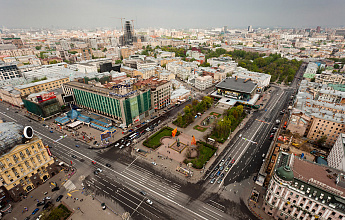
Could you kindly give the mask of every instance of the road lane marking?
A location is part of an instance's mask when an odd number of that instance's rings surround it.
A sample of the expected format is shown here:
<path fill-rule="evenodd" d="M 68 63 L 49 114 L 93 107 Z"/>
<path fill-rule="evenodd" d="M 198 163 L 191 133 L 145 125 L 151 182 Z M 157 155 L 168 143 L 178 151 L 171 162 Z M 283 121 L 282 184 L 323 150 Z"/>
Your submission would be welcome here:
<path fill-rule="evenodd" d="M 219 219 L 210 214 L 203 211 L 204 210 L 199 209 L 199 211 L 213 218 L 214 219 L 219 220 Z"/>
<path fill-rule="evenodd" d="M 140 186 L 166 200 L 172 203 L 189 212 L 203 219 L 207 220 L 208 219 L 199 214 L 189 209 L 182 205 L 167 197 L 155 191 L 140 183 L 137 183 L 129 177 L 128 177 L 121 173 L 111 169 L 100 163 L 99 165 L 104 167 L 104 169 L 107 169 L 120 176 Z M 93 161 L 94 160 L 89 157 L 88 157 L 77 151 L 59 142 L 56 143 L 63 146 L 64 146 L 69 149 L 72 150 L 90 160 L 91 161 Z M 48 139 L 52 140 L 54 140 L 49 137 L 41 133 L 37 132 L 35 132 L 40 134 Z"/>

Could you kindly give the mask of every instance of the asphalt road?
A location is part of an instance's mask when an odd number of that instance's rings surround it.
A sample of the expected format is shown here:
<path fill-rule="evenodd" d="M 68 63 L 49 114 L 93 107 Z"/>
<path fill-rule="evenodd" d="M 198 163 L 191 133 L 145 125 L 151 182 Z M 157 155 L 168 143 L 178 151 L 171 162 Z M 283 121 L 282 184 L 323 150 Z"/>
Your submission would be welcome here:
<path fill-rule="evenodd" d="M 20 113 L 14 113 L 16 108 L 4 103 L 0 103 L 0 117 L 8 121 L 13 121 L 20 124 L 32 126 L 36 135 L 42 138 L 45 145 L 50 145 L 52 154 L 68 164 L 72 162 L 73 166 L 78 170 L 77 175 L 84 176 L 88 187 L 90 186 L 90 190 L 96 190 L 96 193 L 102 193 L 122 205 L 131 215 L 133 219 L 165 219 L 169 218 L 180 219 L 234 219 L 223 211 L 213 207 L 208 204 L 198 200 L 193 199 L 193 194 L 199 195 L 204 191 L 196 186 L 186 185 L 180 185 L 178 181 L 157 171 L 153 165 L 142 165 L 136 158 L 132 158 L 128 152 L 130 148 L 119 149 L 115 147 L 109 148 L 102 153 L 98 150 L 94 150 L 88 149 L 88 145 L 69 137 L 61 138 L 61 134 L 55 131 L 50 134 L 50 129 L 43 126 L 41 122 L 33 121 L 29 122 L 28 118 Z M 147 192 L 147 196 L 153 203 L 152 205 L 148 204 L 145 199 L 140 193 L 141 189 Z M 101 168 L 103 172 L 97 175 L 92 172 L 97 168 Z M 111 164 L 110 168 L 105 166 L 105 164 Z M 10 111 L 5 109 L 10 107 Z M 95 165 L 90 162 L 95 161 Z"/>

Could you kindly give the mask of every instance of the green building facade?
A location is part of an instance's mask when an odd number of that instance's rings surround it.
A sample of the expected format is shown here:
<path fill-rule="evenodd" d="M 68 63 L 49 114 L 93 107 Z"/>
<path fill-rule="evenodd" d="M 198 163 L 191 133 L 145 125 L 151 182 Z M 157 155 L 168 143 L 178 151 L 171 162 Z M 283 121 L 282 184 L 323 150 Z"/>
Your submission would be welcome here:
<path fill-rule="evenodd" d="M 150 90 L 142 93 L 137 93 L 136 95 L 129 98 L 119 98 L 115 96 L 107 94 L 100 93 L 96 93 L 74 87 L 72 87 L 75 103 L 78 106 L 87 108 L 91 110 L 105 115 L 111 117 L 115 119 L 121 119 L 126 126 L 133 123 L 134 120 L 140 115 L 145 114 L 149 114 L 148 110 L 152 109 L 151 108 L 151 97 Z"/>

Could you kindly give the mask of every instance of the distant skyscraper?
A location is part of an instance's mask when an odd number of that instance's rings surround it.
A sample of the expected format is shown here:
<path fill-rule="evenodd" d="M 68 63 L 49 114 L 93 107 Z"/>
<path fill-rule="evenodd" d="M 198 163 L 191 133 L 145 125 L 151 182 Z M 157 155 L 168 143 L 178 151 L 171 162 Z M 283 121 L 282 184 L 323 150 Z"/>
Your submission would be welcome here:
<path fill-rule="evenodd" d="M 248 32 L 252 32 L 253 30 L 252 29 L 252 25 L 251 25 L 249 26 L 248 27 Z"/>
<path fill-rule="evenodd" d="M 224 26 L 223 28 L 223 32 L 226 33 L 227 33 L 227 26 Z"/>
<path fill-rule="evenodd" d="M 121 45 L 133 45 L 134 39 L 133 40 L 134 36 L 132 25 L 130 21 L 126 21 L 125 23 L 124 30 L 124 34 L 125 35 L 121 36 L 120 41 L 121 41 Z"/>
<path fill-rule="evenodd" d="M 321 27 L 319 26 L 317 26 L 316 31 L 318 33 L 322 32 L 321 31 Z"/>

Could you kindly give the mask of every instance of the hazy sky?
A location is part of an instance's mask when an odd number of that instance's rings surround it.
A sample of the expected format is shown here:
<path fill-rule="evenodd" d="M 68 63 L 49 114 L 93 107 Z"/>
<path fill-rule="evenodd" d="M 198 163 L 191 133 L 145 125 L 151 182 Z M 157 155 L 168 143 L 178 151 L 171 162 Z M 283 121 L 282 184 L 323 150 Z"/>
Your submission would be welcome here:
<path fill-rule="evenodd" d="M 120 28 L 122 22 L 118 18 L 123 17 L 129 20 L 136 20 L 134 23 L 135 27 L 193 28 L 214 27 L 221 27 L 226 25 L 230 28 L 243 27 L 250 25 L 254 27 L 310 27 L 314 28 L 318 25 L 323 26 L 334 27 L 345 26 L 345 0 L 224 0 L 121 0 L 32 0 L 0 0 L 0 27 L 4 26 L 9 28 L 16 27 L 61 27 L 65 28 L 74 27 L 83 27 L 87 28 L 98 27 L 116 27 Z"/>

